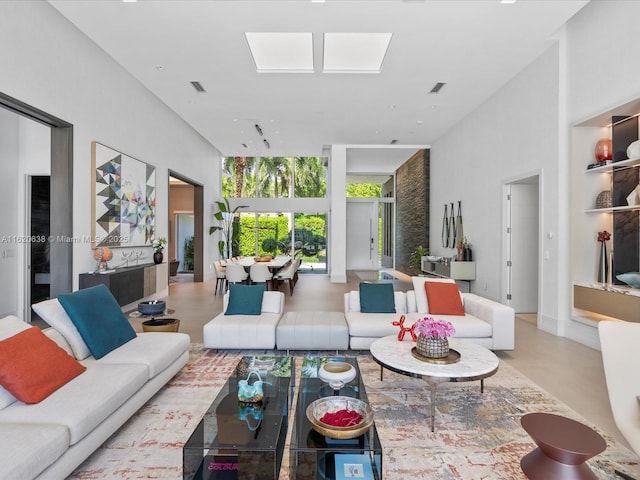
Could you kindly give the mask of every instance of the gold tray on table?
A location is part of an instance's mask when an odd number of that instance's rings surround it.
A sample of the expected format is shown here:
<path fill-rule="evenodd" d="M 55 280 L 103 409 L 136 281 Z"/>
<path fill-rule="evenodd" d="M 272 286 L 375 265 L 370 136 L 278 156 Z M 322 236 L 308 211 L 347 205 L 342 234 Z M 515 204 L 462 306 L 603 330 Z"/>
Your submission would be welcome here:
<path fill-rule="evenodd" d="M 412 355 L 416 358 L 422 361 L 437 364 L 451 364 L 456 363 L 460 360 L 461 356 L 459 352 L 453 349 L 449 349 L 449 353 L 446 357 L 436 358 L 428 357 L 418 353 L 417 348 L 413 347 L 411 350 Z"/>

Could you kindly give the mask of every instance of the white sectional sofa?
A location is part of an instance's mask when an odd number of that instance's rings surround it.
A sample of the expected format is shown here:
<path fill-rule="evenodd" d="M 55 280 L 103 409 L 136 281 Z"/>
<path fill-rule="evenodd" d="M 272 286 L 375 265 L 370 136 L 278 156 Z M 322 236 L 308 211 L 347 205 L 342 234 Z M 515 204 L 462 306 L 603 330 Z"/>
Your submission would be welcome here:
<path fill-rule="evenodd" d="M 4 480 L 52 479 L 59 480 L 66 477 L 119 428 L 188 362 L 190 337 L 180 333 L 141 333 L 97 360 L 92 355 L 78 361 L 87 369 L 37 403 L 22 403 L 0 386 L 0 477 Z M 34 328 L 13 315 L 0 319 L 0 342 L 28 329 Z M 57 329 L 49 328 L 42 332 L 75 359 L 72 344 Z"/>
<path fill-rule="evenodd" d="M 216 349 L 274 349 L 276 345 L 276 329 L 284 311 L 284 293 L 277 291 L 265 291 L 263 296 L 259 315 L 249 314 L 239 314 L 227 315 L 231 291 L 227 291 L 223 298 L 223 311 L 203 326 L 203 339 L 204 347 Z"/>
<path fill-rule="evenodd" d="M 456 330 L 454 337 L 471 341 L 492 350 L 512 350 L 515 346 L 515 311 L 510 307 L 471 293 L 460 293 L 464 309 L 464 316 L 454 315 L 430 314 L 424 288 L 424 281 L 456 282 L 452 280 L 434 279 L 427 277 L 412 277 L 414 289 L 407 292 L 394 292 L 396 313 L 361 313 L 359 306 L 359 291 L 352 291 L 344 294 L 345 317 L 349 327 L 350 349 L 368 349 L 373 341 L 384 336 L 393 335 L 399 333 L 399 327 L 391 324 L 404 314 L 405 318 L 404 326 L 409 327 L 417 320 L 426 316 L 431 316 L 450 321 Z"/>
<path fill-rule="evenodd" d="M 345 318 L 347 322 L 349 331 L 349 347 L 353 350 L 368 350 L 371 344 L 375 339 L 398 333 L 400 327 L 392 325 L 392 322 L 399 320 L 402 315 L 407 313 L 407 308 L 406 293 L 398 291 L 394 292 L 394 300 L 396 313 L 361 313 L 360 296 L 359 291 L 352 291 L 344 294 L 344 306 Z M 407 327 L 412 324 L 406 322 Z"/>

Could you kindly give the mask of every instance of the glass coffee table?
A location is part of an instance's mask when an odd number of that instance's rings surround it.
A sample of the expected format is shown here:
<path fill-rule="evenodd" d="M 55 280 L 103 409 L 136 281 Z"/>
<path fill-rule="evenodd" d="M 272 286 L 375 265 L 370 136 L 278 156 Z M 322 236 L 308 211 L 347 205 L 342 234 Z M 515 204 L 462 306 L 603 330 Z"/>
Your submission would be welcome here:
<path fill-rule="evenodd" d="M 183 448 L 183 480 L 276 479 L 279 475 L 287 432 L 289 408 L 294 383 L 294 362 L 292 357 L 257 356 L 242 358 L 234 371 L 210 406 Z M 260 404 L 245 404 L 238 401 L 238 381 L 246 379 L 249 369 L 258 371 L 264 383 L 264 401 Z"/>
<path fill-rule="evenodd" d="M 343 396 L 350 396 L 368 402 L 364 385 L 361 378 L 356 358 L 316 357 L 306 357 L 303 362 L 290 443 L 290 480 L 321 480 L 355 478 L 371 480 L 380 480 L 382 476 L 382 449 L 375 424 L 361 436 L 354 439 L 336 440 L 321 435 L 312 428 L 306 416 L 306 410 L 309 404 L 321 397 L 336 394 Z M 320 365 L 327 361 L 348 362 L 356 368 L 356 378 L 335 390 L 316 376 Z"/>

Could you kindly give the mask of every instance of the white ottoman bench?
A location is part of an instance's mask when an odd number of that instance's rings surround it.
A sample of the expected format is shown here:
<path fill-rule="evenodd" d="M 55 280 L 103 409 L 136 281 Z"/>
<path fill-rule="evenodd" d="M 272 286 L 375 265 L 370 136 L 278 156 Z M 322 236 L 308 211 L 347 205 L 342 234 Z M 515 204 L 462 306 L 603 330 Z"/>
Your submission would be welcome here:
<path fill-rule="evenodd" d="M 344 350 L 348 349 L 349 337 L 348 327 L 343 312 L 296 311 L 298 312 L 286 312 L 278 324 L 276 331 L 276 337 L 277 349 L 284 350 Z"/>

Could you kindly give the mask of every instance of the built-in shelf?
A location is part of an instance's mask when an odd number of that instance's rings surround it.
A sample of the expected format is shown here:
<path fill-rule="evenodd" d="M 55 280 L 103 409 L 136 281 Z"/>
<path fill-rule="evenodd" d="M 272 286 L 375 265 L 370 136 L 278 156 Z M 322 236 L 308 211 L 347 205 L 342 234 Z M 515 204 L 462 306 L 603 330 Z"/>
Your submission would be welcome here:
<path fill-rule="evenodd" d="M 574 282 L 573 291 L 574 320 L 593 326 L 597 325 L 597 321 L 617 319 L 636 322 L 640 322 L 640 289 L 597 283 L 588 283 Z"/>
<path fill-rule="evenodd" d="M 588 173 L 608 173 L 612 172 L 614 167 L 618 168 L 627 167 L 640 167 L 640 158 L 636 158 L 632 159 L 629 159 L 616 162 L 613 162 L 609 164 L 585 170 Z"/>
<path fill-rule="evenodd" d="M 640 205 L 635 205 L 631 206 L 621 206 L 617 207 L 599 208 L 589 209 L 585 210 L 585 213 L 605 213 L 620 212 L 629 211 L 640 210 Z"/>

